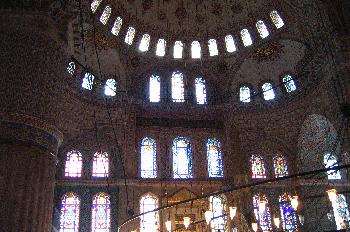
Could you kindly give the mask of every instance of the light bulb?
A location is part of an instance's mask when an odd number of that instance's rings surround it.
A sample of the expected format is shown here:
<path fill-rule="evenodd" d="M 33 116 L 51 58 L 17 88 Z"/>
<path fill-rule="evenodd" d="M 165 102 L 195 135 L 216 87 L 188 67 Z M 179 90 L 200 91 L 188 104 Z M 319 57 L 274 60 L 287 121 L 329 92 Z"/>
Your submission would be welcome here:
<path fill-rule="evenodd" d="M 232 221 L 235 216 L 237 212 L 237 207 L 229 207 L 230 213 L 230 217 Z"/>
<path fill-rule="evenodd" d="M 291 205 L 294 210 L 297 210 L 299 204 L 298 200 L 298 196 L 293 196 L 293 198 L 291 200 Z"/>
<path fill-rule="evenodd" d="M 337 191 L 335 189 L 331 189 L 327 191 L 326 191 L 330 200 L 332 203 L 336 201 L 337 199 Z"/>
<path fill-rule="evenodd" d="M 186 229 L 189 227 L 191 219 L 189 218 L 191 217 L 184 217 L 183 220 L 185 222 L 183 222 Z"/>
<path fill-rule="evenodd" d="M 280 226 L 280 218 L 279 217 L 275 217 L 274 219 L 274 223 L 277 228 L 281 227 Z"/>
<path fill-rule="evenodd" d="M 165 222 L 165 224 L 167 231 L 171 232 L 169 231 L 171 231 L 171 228 L 172 222 L 169 220 Z"/>
<path fill-rule="evenodd" d="M 258 224 L 255 222 L 252 223 L 252 228 L 254 232 L 257 232 L 258 228 Z"/>
<path fill-rule="evenodd" d="M 213 212 L 209 210 L 205 212 L 205 219 L 207 224 L 209 225 L 210 222 L 213 216 Z"/>

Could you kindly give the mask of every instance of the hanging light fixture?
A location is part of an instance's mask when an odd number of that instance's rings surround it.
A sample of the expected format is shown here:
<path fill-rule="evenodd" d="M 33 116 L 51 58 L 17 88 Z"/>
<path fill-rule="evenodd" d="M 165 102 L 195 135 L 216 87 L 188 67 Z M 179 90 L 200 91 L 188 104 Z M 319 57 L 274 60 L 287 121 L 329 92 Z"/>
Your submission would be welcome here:
<path fill-rule="evenodd" d="M 254 232 L 257 232 L 258 228 L 258 223 L 254 222 L 252 224 L 252 228 Z"/>
<path fill-rule="evenodd" d="M 332 203 L 336 201 L 337 199 L 337 191 L 335 189 L 331 189 L 327 191 L 326 191 L 328 195 L 329 199 Z"/>
<path fill-rule="evenodd" d="M 280 218 L 278 217 L 274 217 L 274 220 L 273 218 L 275 226 L 278 228 L 280 227 Z"/>
<path fill-rule="evenodd" d="M 297 210 L 299 204 L 298 197 L 297 195 L 296 195 L 292 197 L 291 201 L 291 205 L 294 210 Z"/>
<path fill-rule="evenodd" d="M 187 216 L 183 218 L 183 222 L 186 229 L 189 227 L 191 221 L 190 217 L 187 217 Z"/>
<path fill-rule="evenodd" d="M 237 212 L 237 207 L 229 207 L 230 217 L 232 221 L 235 216 Z"/>
<path fill-rule="evenodd" d="M 213 217 L 213 212 L 209 210 L 208 209 L 205 213 L 205 219 L 207 224 L 209 225 L 209 224 Z"/>
<path fill-rule="evenodd" d="M 165 224 L 167 231 L 171 232 L 169 231 L 171 231 L 171 228 L 172 222 L 169 220 L 165 222 Z"/>

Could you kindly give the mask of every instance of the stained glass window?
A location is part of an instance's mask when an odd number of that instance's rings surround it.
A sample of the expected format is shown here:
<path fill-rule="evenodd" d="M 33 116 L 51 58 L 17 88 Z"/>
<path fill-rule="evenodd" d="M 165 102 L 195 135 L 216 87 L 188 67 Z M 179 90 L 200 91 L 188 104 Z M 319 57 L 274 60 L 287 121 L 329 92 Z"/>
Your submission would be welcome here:
<path fill-rule="evenodd" d="M 235 43 L 235 42 L 232 35 L 227 35 L 226 37 L 225 35 L 225 40 L 226 48 L 227 52 L 231 53 L 236 51 L 237 49 Z"/>
<path fill-rule="evenodd" d="M 270 12 L 270 17 L 273 23 L 277 29 L 278 29 L 284 26 L 284 23 L 278 12 L 275 10 Z"/>
<path fill-rule="evenodd" d="M 115 79 L 108 79 L 105 84 L 104 89 L 104 94 L 107 96 L 115 96 L 116 94 L 116 83 Z"/>
<path fill-rule="evenodd" d="M 118 35 L 121 29 L 123 21 L 121 17 L 117 17 L 115 21 L 111 30 L 111 33 L 115 35 L 116 36 Z"/>
<path fill-rule="evenodd" d="M 91 231 L 94 232 L 109 232 L 110 230 L 111 218 L 111 211 L 110 196 L 104 193 L 98 193 L 98 194 L 94 196 L 92 204 L 92 220 Z"/>
<path fill-rule="evenodd" d="M 262 157 L 258 155 L 252 155 L 251 160 L 252 174 L 252 178 L 257 179 L 262 178 L 266 178 L 266 170 L 265 163 Z"/>
<path fill-rule="evenodd" d="M 286 193 L 282 194 L 284 195 L 279 196 L 279 202 L 281 218 L 282 224 L 284 231 L 292 232 L 296 231 L 297 227 L 297 218 L 295 210 L 292 207 L 290 201 L 290 195 Z"/>
<path fill-rule="evenodd" d="M 208 171 L 209 177 L 224 177 L 223 169 L 222 150 L 221 144 L 220 141 L 215 138 L 209 138 L 206 145 L 207 149 Z"/>
<path fill-rule="evenodd" d="M 241 38 L 244 46 L 246 47 L 252 45 L 252 40 L 249 32 L 248 29 L 243 29 L 241 32 Z"/>
<path fill-rule="evenodd" d="M 85 73 L 85 74 L 82 81 L 82 88 L 89 90 L 92 90 L 93 85 L 94 81 L 94 75 L 93 75 L 90 73 Z"/>
<path fill-rule="evenodd" d="M 131 27 L 129 27 L 127 31 L 127 33 L 125 37 L 125 43 L 129 44 L 127 45 L 132 45 L 135 35 L 135 28 Z"/>
<path fill-rule="evenodd" d="M 296 90 L 296 86 L 292 76 L 290 75 L 285 75 L 282 80 L 283 83 L 287 92 L 290 93 L 288 92 L 292 92 Z"/>
<path fill-rule="evenodd" d="M 185 101 L 184 96 L 184 86 L 183 75 L 181 72 L 175 71 L 177 72 L 173 72 L 172 77 L 172 82 L 171 80 L 172 86 L 172 101 L 175 102 L 183 102 Z"/>
<path fill-rule="evenodd" d="M 156 50 L 156 55 L 159 56 L 164 56 L 166 52 L 165 50 L 166 48 L 166 43 L 165 39 L 159 39 L 157 43 Z"/>
<path fill-rule="evenodd" d="M 209 51 L 209 55 L 212 56 L 216 56 L 218 55 L 218 51 L 217 42 L 215 39 L 210 39 L 208 42 Z"/>
<path fill-rule="evenodd" d="M 175 59 L 181 59 L 183 55 L 183 43 L 180 41 L 176 41 L 174 47 L 173 55 Z"/>
<path fill-rule="evenodd" d="M 267 100 L 271 100 L 275 98 L 275 95 L 273 87 L 271 83 L 265 83 L 262 85 L 263 95 L 264 99 Z"/>
<path fill-rule="evenodd" d="M 70 62 L 69 62 L 67 66 L 67 70 L 68 74 L 70 74 L 72 76 L 74 74 L 76 67 L 75 63 L 72 61 Z"/>
<path fill-rule="evenodd" d="M 228 232 L 227 221 L 226 213 L 227 203 L 226 197 L 224 195 L 220 195 L 218 196 L 212 196 L 209 198 L 210 202 L 210 209 L 213 213 L 213 218 L 214 218 L 211 222 L 211 231 L 214 232 L 220 231 L 223 232 Z"/>
<path fill-rule="evenodd" d="M 153 212 L 142 215 L 140 218 L 140 232 L 159 232 L 159 216 L 158 212 Z M 151 194 L 146 194 L 148 195 L 143 196 L 140 201 L 140 213 L 143 213 L 154 210 L 154 209 L 158 208 L 158 198 L 155 196 Z"/>
<path fill-rule="evenodd" d="M 61 203 L 60 224 L 60 232 L 78 232 L 79 230 L 80 207 L 80 200 L 78 196 L 74 193 L 73 192 L 69 192 L 63 196 Z"/>
<path fill-rule="evenodd" d="M 326 168 L 336 167 L 338 166 L 338 162 L 337 158 L 333 155 L 329 154 L 331 153 L 326 153 L 324 156 L 324 164 Z M 339 170 L 329 170 L 331 171 L 327 171 L 327 175 L 329 180 L 334 180 L 341 179 L 341 175 Z"/>
<path fill-rule="evenodd" d="M 150 78 L 149 89 L 149 98 L 150 102 L 160 102 L 160 77 L 157 75 L 153 74 Z"/>
<path fill-rule="evenodd" d="M 288 168 L 286 160 L 282 155 L 277 155 L 273 157 L 274 170 L 275 176 L 276 178 L 283 177 L 287 176 L 288 174 Z"/>
<path fill-rule="evenodd" d="M 106 25 L 107 22 L 111 14 L 112 8 L 110 6 L 106 6 L 100 18 L 100 22 L 105 25 Z"/>
<path fill-rule="evenodd" d="M 192 161 L 192 147 L 190 142 L 187 138 L 181 137 L 177 137 L 173 142 L 172 153 L 173 151 L 173 175 L 174 179 L 182 179 L 193 178 Z"/>
<path fill-rule="evenodd" d="M 153 139 L 147 137 L 142 140 L 141 145 L 141 166 L 140 170 L 141 174 L 141 178 L 156 178 L 157 176 L 157 156 L 156 141 Z"/>
<path fill-rule="evenodd" d="M 264 22 L 265 21 L 260 20 L 256 23 L 256 27 L 258 31 L 261 38 L 265 38 L 269 36 L 269 32 Z"/>
<path fill-rule="evenodd" d="M 103 0 L 93 0 L 91 4 L 91 9 L 93 13 L 95 13 L 98 7 L 102 1 Z"/>
<path fill-rule="evenodd" d="M 207 102 L 206 93 L 206 89 L 205 80 L 203 78 L 199 77 L 195 79 L 195 86 L 196 98 L 197 104 L 206 104 Z"/>
<path fill-rule="evenodd" d="M 241 86 L 240 89 L 240 101 L 245 103 L 249 103 L 251 101 L 251 97 L 250 88 L 246 86 Z"/>
<path fill-rule="evenodd" d="M 81 177 L 82 173 L 82 155 L 79 151 L 75 150 L 68 152 L 66 156 L 65 167 L 65 177 Z"/>
<path fill-rule="evenodd" d="M 109 171 L 109 157 L 107 152 L 103 152 L 101 151 L 95 153 L 93 159 L 93 169 L 92 176 L 95 177 L 108 177 Z"/>
<path fill-rule="evenodd" d="M 150 43 L 150 35 L 148 34 L 144 34 L 142 37 L 139 47 L 139 50 L 143 52 L 148 51 Z"/>
<path fill-rule="evenodd" d="M 268 200 L 265 194 L 260 194 L 262 193 L 254 195 L 253 200 L 254 213 L 257 221 L 259 225 L 263 231 L 271 231 L 272 229 L 271 222 L 271 218 L 270 209 L 268 204 Z M 265 206 L 264 209 L 260 208 L 261 206 L 261 202 L 264 202 Z"/>
<path fill-rule="evenodd" d="M 201 47 L 199 41 L 193 41 L 191 44 L 191 51 L 192 57 L 193 59 L 197 59 L 201 58 Z"/>
<path fill-rule="evenodd" d="M 348 229 L 350 228 L 350 216 L 348 206 L 345 195 L 341 194 L 337 194 L 337 198 L 335 202 L 332 202 L 332 203 L 337 230 Z"/>

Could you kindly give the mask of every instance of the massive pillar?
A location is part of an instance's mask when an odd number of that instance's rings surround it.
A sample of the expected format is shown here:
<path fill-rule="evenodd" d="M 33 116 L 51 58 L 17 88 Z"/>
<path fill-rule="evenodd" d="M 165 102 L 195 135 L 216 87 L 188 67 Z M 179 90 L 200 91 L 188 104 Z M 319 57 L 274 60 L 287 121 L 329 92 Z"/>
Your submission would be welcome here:
<path fill-rule="evenodd" d="M 45 232 L 51 230 L 51 223 L 55 175 L 56 154 L 63 137 L 59 129 L 60 125 L 63 99 L 62 93 L 63 89 L 65 65 L 65 52 L 55 33 L 55 28 L 48 17 L 36 13 L 12 12 L 8 10 L 0 13 L 0 202 L 0 231 L 12 232 L 25 231 Z"/>

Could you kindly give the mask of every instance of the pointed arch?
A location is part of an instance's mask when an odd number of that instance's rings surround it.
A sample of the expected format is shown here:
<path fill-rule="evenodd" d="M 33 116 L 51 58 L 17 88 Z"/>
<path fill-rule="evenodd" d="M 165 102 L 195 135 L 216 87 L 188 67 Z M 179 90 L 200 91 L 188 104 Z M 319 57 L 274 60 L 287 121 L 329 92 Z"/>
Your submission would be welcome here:
<path fill-rule="evenodd" d="M 259 155 L 252 155 L 250 160 L 252 173 L 252 177 L 253 179 L 257 179 L 266 178 L 266 171 L 265 162 L 263 158 Z"/>
<path fill-rule="evenodd" d="M 174 179 L 184 179 L 193 178 L 192 156 L 192 146 L 190 140 L 184 137 L 178 137 L 174 139 L 172 147 L 173 159 L 173 175 Z"/>
<path fill-rule="evenodd" d="M 227 199 L 225 195 L 221 194 L 222 195 L 212 196 L 209 198 L 210 208 L 210 209 L 213 213 L 213 218 L 211 222 L 211 231 L 214 232 L 220 231 L 224 232 L 228 232 L 227 218 L 226 213 L 227 215 Z"/>
<path fill-rule="evenodd" d="M 195 86 L 196 100 L 197 104 L 202 104 L 202 105 L 207 103 L 206 87 L 205 80 L 201 77 L 197 77 L 195 80 Z"/>
<path fill-rule="evenodd" d="M 223 167 L 222 150 L 221 142 L 218 139 L 214 138 L 209 138 L 206 145 L 207 149 L 207 151 L 208 173 L 209 177 L 215 177 L 220 178 L 224 177 Z"/>
<path fill-rule="evenodd" d="M 253 203 L 254 213 L 257 221 L 259 225 L 263 231 L 271 231 L 272 229 L 271 219 L 271 215 L 269 206 L 268 199 L 265 194 L 261 193 L 260 193 L 253 196 Z M 265 206 L 265 209 L 260 208 L 260 203 L 263 202 L 264 202 Z"/>
<path fill-rule="evenodd" d="M 72 192 L 68 192 L 63 196 L 61 201 L 60 226 L 60 232 L 78 232 L 79 230 L 80 209 L 80 200 L 78 196 L 76 194 Z"/>
<path fill-rule="evenodd" d="M 241 86 L 240 89 L 240 101 L 244 103 L 249 103 L 251 100 L 251 91 L 249 87 L 244 85 L 245 86 Z"/>
<path fill-rule="evenodd" d="M 158 210 L 157 212 L 153 212 L 142 215 L 140 219 L 140 232 L 159 232 L 159 215 Z M 140 200 L 140 212 L 141 214 L 146 212 L 151 211 L 159 207 L 159 202 L 158 197 L 153 194 L 149 193 L 144 195 L 143 195 Z"/>
<path fill-rule="evenodd" d="M 109 173 L 109 156 L 107 152 L 99 151 L 100 152 L 96 152 L 93 157 L 93 167 L 92 176 L 95 177 L 108 177 Z"/>
<path fill-rule="evenodd" d="M 274 10 L 270 12 L 270 17 L 273 23 L 277 29 L 279 29 L 283 27 L 284 26 L 284 22 L 280 15 L 279 14 L 276 10 Z"/>
<path fill-rule="evenodd" d="M 161 81 L 159 76 L 155 74 L 153 74 L 150 76 L 149 83 L 149 101 L 152 102 L 156 103 L 160 102 L 160 97 L 161 85 Z"/>
<path fill-rule="evenodd" d="M 95 195 L 92 202 L 92 220 L 91 231 L 94 232 L 110 232 L 111 226 L 111 209 L 110 196 L 107 194 L 102 192 Z"/>
<path fill-rule="evenodd" d="M 284 177 L 288 175 L 289 174 L 287 162 L 284 156 L 280 155 L 275 155 L 273 158 L 273 162 L 274 168 L 275 178 Z"/>
<path fill-rule="evenodd" d="M 297 228 L 297 216 L 295 211 L 292 207 L 290 202 L 291 196 L 287 193 L 285 193 L 279 196 L 279 204 L 281 217 L 282 225 L 283 229 L 288 232 L 294 232 Z"/>
<path fill-rule="evenodd" d="M 72 150 L 66 154 L 65 167 L 65 177 L 81 177 L 82 175 L 82 155 L 79 151 L 75 150 Z"/>
<path fill-rule="evenodd" d="M 140 168 L 141 178 L 157 178 L 157 151 L 156 142 L 153 138 L 146 137 L 142 139 L 141 144 L 141 152 L 140 150 L 141 155 L 140 162 L 141 166 Z"/>
<path fill-rule="evenodd" d="M 172 73 L 171 81 L 172 101 L 175 102 L 185 102 L 184 93 L 184 84 L 183 75 L 181 72 L 177 71 L 176 71 Z"/>
<path fill-rule="evenodd" d="M 271 83 L 267 82 L 262 85 L 263 95 L 263 96 L 266 101 L 273 100 L 275 98 L 275 94 L 273 86 Z"/>
<path fill-rule="evenodd" d="M 100 18 L 100 21 L 103 25 L 107 25 L 106 24 L 111 14 L 112 10 L 112 8 L 108 5 L 107 5 L 104 10 Z"/>

